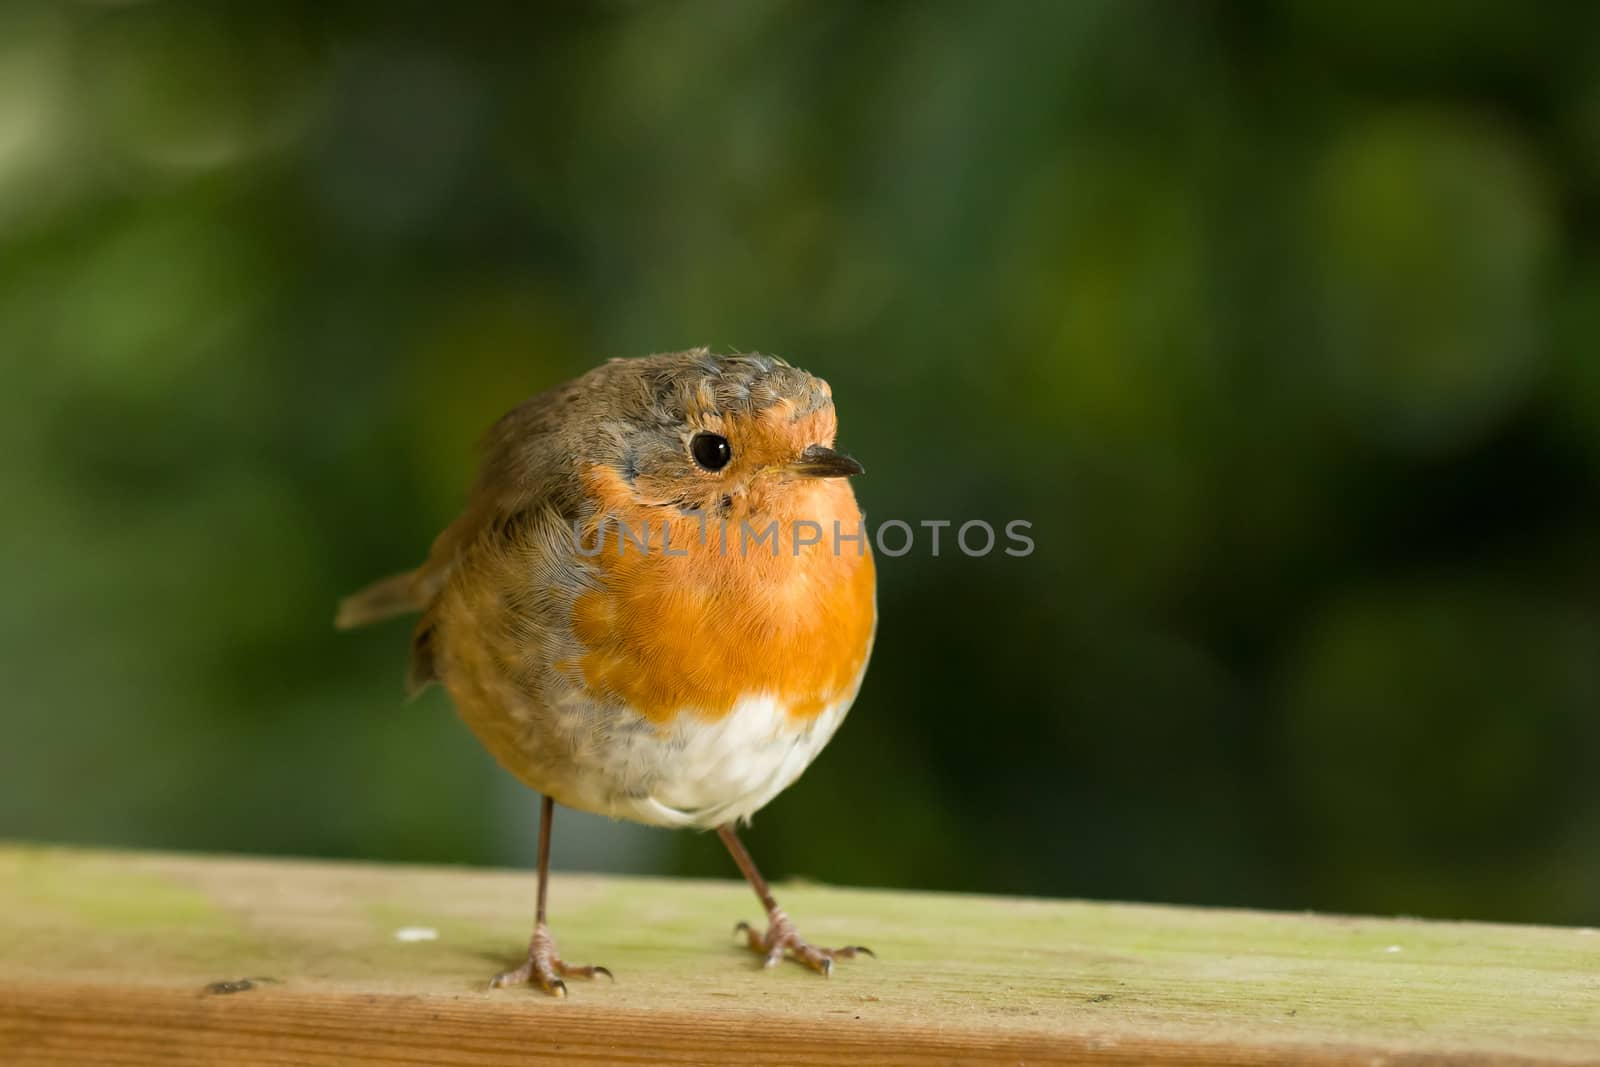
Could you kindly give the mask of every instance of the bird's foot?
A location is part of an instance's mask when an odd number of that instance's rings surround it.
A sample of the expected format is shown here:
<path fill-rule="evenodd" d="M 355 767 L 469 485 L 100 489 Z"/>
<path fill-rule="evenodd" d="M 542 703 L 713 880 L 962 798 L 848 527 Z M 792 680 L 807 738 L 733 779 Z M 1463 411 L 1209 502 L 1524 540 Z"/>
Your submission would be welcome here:
<path fill-rule="evenodd" d="M 536 927 L 530 942 L 526 961 L 516 969 L 499 974 L 490 983 L 492 989 L 519 985 L 530 984 L 553 996 L 562 997 L 566 995 L 565 978 L 591 978 L 602 974 L 614 980 L 612 973 L 606 967 L 594 965 L 582 966 L 567 964 L 557 954 L 553 940 L 546 925 L 540 922 Z"/>
<path fill-rule="evenodd" d="M 765 936 L 759 935 L 747 922 L 739 922 L 735 928 L 735 934 L 743 933 L 750 950 L 763 958 L 763 967 L 773 967 L 783 960 L 786 956 L 825 976 L 830 975 L 835 960 L 853 958 L 858 955 L 876 956 L 869 948 L 857 945 L 831 949 L 811 945 L 800 937 L 792 922 L 780 907 L 769 912 L 769 926 Z"/>

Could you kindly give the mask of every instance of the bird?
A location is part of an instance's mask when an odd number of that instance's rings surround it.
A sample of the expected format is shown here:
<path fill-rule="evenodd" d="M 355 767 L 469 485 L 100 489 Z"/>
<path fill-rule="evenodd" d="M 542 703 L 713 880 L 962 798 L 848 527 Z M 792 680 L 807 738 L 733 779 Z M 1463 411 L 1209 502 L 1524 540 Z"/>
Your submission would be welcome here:
<path fill-rule="evenodd" d="M 742 921 L 734 931 L 768 968 L 791 959 L 826 977 L 839 960 L 874 954 L 863 945 L 823 948 L 803 939 L 755 865 L 736 829 L 797 779 L 837 731 L 861 688 L 877 630 L 876 566 L 850 479 L 865 472 L 858 461 L 835 448 L 837 417 L 829 383 L 774 356 L 699 349 L 610 361 L 518 404 L 487 431 L 475 481 L 461 514 L 438 535 L 421 566 L 376 582 L 340 602 L 335 622 L 342 629 L 415 613 L 406 681 L 410 694 L 440 682 L 467 726 L 505 769 L 541 796 L 534 928 L 523 964 L 492 979 L 492 987 L 530 986 L 565 997 L 569 978 L 615 977 L 606 966 L 569 964 L 560 956 L 547 920 L 550 842 L 556 805 L 659 827 L 712 830 L 720 837 L 767 913 L 764 932 Z"/>

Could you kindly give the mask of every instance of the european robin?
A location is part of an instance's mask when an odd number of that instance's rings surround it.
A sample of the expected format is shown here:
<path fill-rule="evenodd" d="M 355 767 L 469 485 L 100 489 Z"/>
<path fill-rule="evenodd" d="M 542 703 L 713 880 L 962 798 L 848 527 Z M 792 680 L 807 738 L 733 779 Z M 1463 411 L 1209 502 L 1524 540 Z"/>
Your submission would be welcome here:
<path fill-rule="evenodd" d="M 767 911 L 767 931 L 735 927 L 768 967 L 788 957 L 826 975 L 835 961 L 868 951 L 859 945 L 830 950 L 804 942 L 762 878 L 734 829 L 796 780 L 837 730 L 861 685 L 876 629 L 875 567 L 848 476 L 863 473 L 857 461 L 834 450 L 836 415 L 828 383 L 771 356 L 720 355 L 702 349 L 610 362 L 518 405 L 489 430 L 476 483 L 463 513 L 439 535 L 421 567 L 378 582 L 341 603 L 336 624 L 348 628 L 403 613 L 421 612 L 411 642 L 408 685 L 412 692 L 440 681 L 469 727 L 507 770 L 542 795 L 536 918 L 525 964 L 492 980 L 495 987 L 527 983 L 564 996 L 564 978 L 611 974 L 604 967 L 571 965 L 560 959 L 546 922 L 549 845 L 555 804 L 657 826 L 715 828 Z"/>

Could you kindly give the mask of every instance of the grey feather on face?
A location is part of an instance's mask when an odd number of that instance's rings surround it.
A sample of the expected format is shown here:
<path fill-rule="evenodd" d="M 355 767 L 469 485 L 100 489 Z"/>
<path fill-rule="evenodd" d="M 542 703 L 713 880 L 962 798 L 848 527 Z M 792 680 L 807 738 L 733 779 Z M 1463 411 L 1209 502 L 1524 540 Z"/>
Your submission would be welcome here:
<path fill-rule="evenodd" d="M 714 510 L 727 495 L 737 493 L 749 470 L 735 465 L 721 481 L 693 461 L 689 444 L 697 433 L 712 432 L 733 437 L 741 426 L 751 428 L 766 410 L 783 404 L 797 430 L 806 418 L 831 411 L 833 401 L 826 383 L 778 358 L 759 354 L 715 355 L 705 348 L 688 351 L 607 363 L 574 383 L 582 392 L 574 404 L 580 417 L 568 422 L 564 453 L 579 465 L 605 464 L 638 492 L 641 503 Z M 811 442 L 796 439 L 792 453 Z M 831 440 L 831 416 L 826 431 Z"/>
<path fill-rule="evenodd" d="M 706 348 L 621 362 L 638 371 L 645 398 L 645 407 L 632 413 L 665 429 L 681 427 L 687 420 L 751 416 L 785 400 L 791 403 L 796 419 L 831 405 L 832 401 L 824 382 L 776 357 L 757 354 L 713 355 Z"/>

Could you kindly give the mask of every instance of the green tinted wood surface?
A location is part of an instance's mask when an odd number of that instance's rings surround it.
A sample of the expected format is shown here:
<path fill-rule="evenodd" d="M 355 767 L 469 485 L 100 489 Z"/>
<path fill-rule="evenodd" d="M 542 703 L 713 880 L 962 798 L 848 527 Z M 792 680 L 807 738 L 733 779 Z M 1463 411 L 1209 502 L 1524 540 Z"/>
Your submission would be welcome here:
<path fill-rule="evenodd" d="M 822 944 L 869 943 L 881 957 L 842 963 L 828 980 L 792 965 L 764 972 L 731 936 L 734 921 L 761 917 L 742 883 L 556 875 L 551 894 L 553 932 L 567 959 L 609 965 L 617 981 L 575 982 L 565 1001 L 527 990 L 488 991 L 486 978 L 518 961 L 528 930 L 534 884 L 531 873 L 89 851 L 0 846 L 0 1061 L 139 1063 L 707 1063 L 1261 1063 L 1600 1062 L 1600 936 L 1595 931 L 786 886 L 777 894 L 804 934 Z M 434 931 L 433 940 L 402 940 L 401 930 Z"/>

